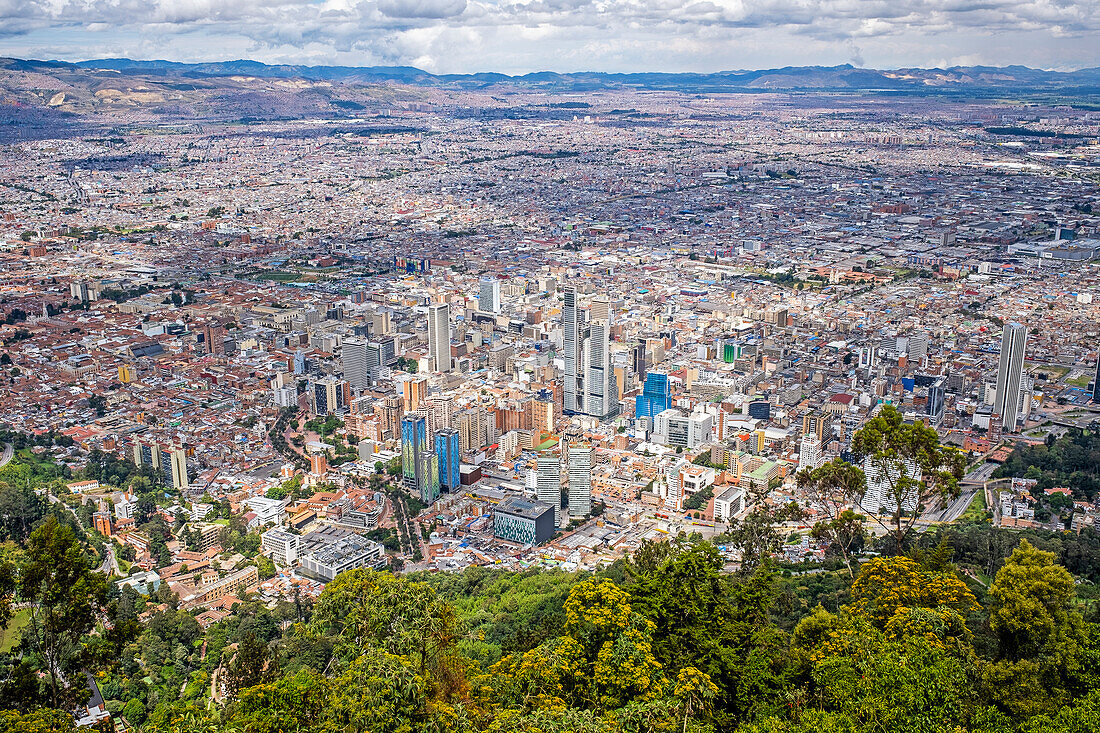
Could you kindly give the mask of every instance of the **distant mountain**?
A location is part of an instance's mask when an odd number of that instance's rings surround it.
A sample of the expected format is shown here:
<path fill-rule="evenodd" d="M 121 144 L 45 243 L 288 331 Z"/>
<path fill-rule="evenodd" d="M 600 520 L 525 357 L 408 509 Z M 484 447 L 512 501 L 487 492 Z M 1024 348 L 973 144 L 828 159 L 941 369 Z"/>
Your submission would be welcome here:
<path fill-rule="evenodd" d="M 520 75 L 494 73 L 436 74 L 408 66 L 378 67 L 272 65 L 246 60 L 191 64 L 159 60 L 103 59 L 75 63 L 0 58 L 0 142 L 110 130 L 119 124 L 182 124 L 215 121 L 291 120 L 312 117 L 341 118 L 383 117 L 392 109 L 420 103 L 438 104 L 427 90 L 441 88 L 506 94 L 509 88 L 535 90 L 550 94 L 622 89 L 661 90 L 693 94 L 770 92 L 952 97 L 962 99 L 1011 97 L 1050 103 L 1100 105 L 1100 68 L 1057 73 L 1019 66 L 876 70 L 843 65 L 695 73 L 538 72 Z M 534 111 L 530 104 L 462 112 L 481 116 L 567 118 L 574 112 L 551 104 Z M 373 134 L 357 123 L 356 134 Z M 477 104 L 456 96 L 456 104 Z"/>
<path fill-rule="evenodd" d="M 242 76 L 341 82 L 373 82 L 386 81 L 425 85 L 451 84 L 465 86 L 507 83 L 540 86 L 598 85 L 608 87 L 624 86 L 663 89 L 709 87 L 756 90 L 762 89 L 793 90 L 803 89 L 876 90 L 946 88 L 1051 90 L 1080 86 L 1100 86 L 1100 67 L 1068 72 L 1045 71 L 1021 66 L 878 70 L 843 65 L 832 67 L 813 66 L 709 73 L 672 73 L 650 72 L 622 73 L 588 72 L 564 73 L 547 71 L 515 76 L 497 73 L 453 74 L 435 74 L 409 66 L 372 67 L 276 65 L 247 60 L 190 64 L 158 60 L 145 61 L 124 59 L 91 60 L 76 63 L 24 61 L 14 63 L 43 68 L 71 66 L 91 70 L 113 70 L 121 73 L 172 76 L 184 78 Z"/>

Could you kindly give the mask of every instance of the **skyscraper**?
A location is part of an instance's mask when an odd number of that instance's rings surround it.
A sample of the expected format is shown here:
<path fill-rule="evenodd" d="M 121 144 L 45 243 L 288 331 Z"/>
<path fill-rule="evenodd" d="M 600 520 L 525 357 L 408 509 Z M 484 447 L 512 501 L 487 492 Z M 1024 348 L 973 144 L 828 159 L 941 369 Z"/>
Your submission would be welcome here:
<path fill-rule="evenodd" d="M 427 421 L 423 415 L 413 414 L 405 414 L 401 420 L 401 455 L 402 475 L 406 488 L 411 492 L 419 494 L 424 484 L 421 472 L 423 467 L 420 458 L 421 453 L 430 450 L 431 446 L 428 436 Z"/>
<path fill-rule="evenodd" d="M 928 393 L 927 412 L 934 420 L 938 420 L 943 415 L 945 403 L 945 389 L 943 385 L 945 380 L 941 379 L 929 387 Z"/>
<path fill-rule="evenodd" d="M 348 382 L 344 380 L 340 380 L 330 376 L 316 380 L 311 386 L 312 407 L 316 415 L 322 416 L 334 413 L 342 413 L 347 409 L 349 393 Z"/>
<path fill-rule="evenodd" d="M 559 526 L 562 500 L 561 493 L 561 463 L 558 455 L 545 452 L 539 454 L 537 461 L 536 475 L 537 497 L 539 501 L 554 506 L 554 518 L 555 526 Z"/>
<path fill-rule="evenodd" d="M 601 319 L 591 322 L 588 342 L 586 371 L 584 383 L 585 387 L 585 395 L 583 403 L 583 412 L 596 417 L 603 418 L 613 415 L 617 410 L 618 403 L 615 392 L 611 387 L 612 377 L 609 354 L 610 346 L 610 324 L 608 320 Z"/>
<path fill-rule="evenodd" d="M 568 286 L 563 289 L 563 305 L 562 309 L 564 377 L 563 392 L 563 413 L 572 414 L 583 411 L 583 383 L 582 352 L 583 344 L 582 317 L 577 301 L 577 291 L 575 286 Z"/>
<path fill-rule="evenodd" d="M 479 302 L 478 309 L 483 312 L 490 313 L 500 313 L 501 309 L 500 282 L 494 277 L 485 277 L 480 280 L 479 289 Z"/>
<path fill-rule="evenodd" d="M 449 312 L 449 307 L 445 302 L 429 305 L 428 314 L 428 335 L 430 368 L 434 371 L 449 371 L 451 366 L 451 348 L 450 344 L 451 336 Z"/>
<path fill-rule="evenodd" d="M 1100 404 L 1100 357 L 1098 357 L 1097 363 L 1094 376 L 1093 393 L 1092 399 L 1094 403 Z"/>
<path fill-rule="evenodd" d="M 438 457 L 439 467 L 439 482 L 441 490 L 449 492 L 456 490 L 460 484 L 460 443 L 458 430 L 451 428 L 444 428 L 436 433 L 434 438 L 435 452 Z"/>
<path fill-rule="evenodd" d="M 591 497 L 591 477 L 593 453 L 593 449 L 591 445 L 584 443 L 568 445 L 568 506 L 570 515 L 576 517 L 587 516 L 591 511 L 592 506 Z"/>
<path fill-rule="evenodd" d="M 635 417 L 652 418 L 671 407 L 672 403 L 667 374 L 656 372 L 650 372 L 646 374 L 642 393 L 635 398 Z"/>
<path fill-rule="evenodd" d="M 439 498 L 440 492 L 440 469 L 439 456 L 429 448 L 418 453 L 416 460 L 418 488 L 419 497 L 424 504 L 431 504 Z"/>
<path fill-rule="evenodd" d="M 645 379 L 646 371 L 646 347 L 644 341 L 635 345 L 632 350 L 632 367 L 637 380 L 640 382 Z"/>
<path fill-rule="evenodd" d="M 1014 322 L 1004 325 L 997 377 L 996 394 L 993 411 L 1001 416 L 1003 428 L 1009 432 L 1017 432 L 1020 409 L 1020 395 L 1027 336 L 1026 327 L 1022 324 Z"/>
<path fill-rule="evenodd" d="M 341 348 L 341 360 L 344 377 L 352 387 L 362 391 L 371 385 L 371 370 L 369 362 L 371 358 L 368 354 L 368 344 L 364 339 L 347 338 L 342 341 Z M 376 352 L 373 359 L 377 360 Z"/>

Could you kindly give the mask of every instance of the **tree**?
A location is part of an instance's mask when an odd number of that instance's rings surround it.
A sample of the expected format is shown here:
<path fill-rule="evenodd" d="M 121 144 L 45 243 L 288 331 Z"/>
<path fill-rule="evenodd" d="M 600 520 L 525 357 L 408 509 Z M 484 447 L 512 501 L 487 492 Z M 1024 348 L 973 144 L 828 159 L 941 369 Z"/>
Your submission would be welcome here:
<path fill-rule="evenodd" d="M 58 522 L 53 514 L 30 535 L 27 548 L 27 562 L 21 569 L 18 580 L 20 596 L 30 607 L 29 623 L 23 634 L 23 647 L 38 658 L 49 681 L 51 708 L 70 707 L 88 690 L 83 684 L 67 685 L 66 680 L 83 680 L 83 675 L 77 674 L 82 650 L 82 637 L 93 628 L 106 600 L 106 578 L 90 569 L 87 558 L 71 528 Z"/>
<path fill-rule="evenodd" d="M 857 615 L 867 618 L 879 628 L 884 628 L 895 614 L 914 608 L 949 608 L 964 616 L 979 609 L 974 595 L 952 570 L 937 571 L 924 569 L 914 560 L 904 557 L 875 558 L 863 564 L 851 590 L 852 602 L 848 610 Z"/>
<path fill-rule="evenodd" d="M 891 405 L 886 405 L 853 436 L 853 451 L 864 458 L 868 481 L 881 485 L 889 515 L 885 520 L 879 518 L 877 506 L 871 516 L 892 536 L 894 552 L 901 553 L 917 518 L 931 499 L 946 500 L 959 494 L 958 480 L 963 476 L 965 458 L 953 448 L 940 446 L 936 431 L 920 422 L 905 423 L 900 412 Z"/>
<path fill-rule="evenodd" d="M 1023 539 L 997 575 L 990 589 L 991 606 L 990 627 L 998 638 L 1001 658 L 1016 661 L 1045 655 L 1072 656 L 1082 637 L 1082 618 L 1075 608 L 1076 593 L 1073 576 L 1064 568 L 1054 563 L 1054 553 L 1039 550 Z"/>
<path fill-rule="evenodd" d="M 123 708 L 122 715 L 130 726 L 139 726 L 145 721 L 146 715 L 146 711 L 145 706 L 140 699 L 135 698 L 128 700 Z"/>
<path fill-rule="evenodd" d="M 683 732 L 686 733 L 689 718 L 705 710 L 716 695 L 718 690 L 708 675 L 689 665 L 679 672 L 673 692 L 674 696 L 681 701 L 683 712 Z"/>
<path fill-rule="evenodd" d="M 743 575 L 751 575 L 767 557 L 781 550 L 784 538 L 779 528 L 780 523 L 802 517 L 801 509 L 792 503 L 784 506 L 772 513 L 761 502 L 742 520 L 732 522 L 730 529 L 726 534 L 729 544 L 741 550 L 741 571 Z"/>
<path fill-rule="evenodd" d="M 244 635 L 229 666 L 227 678 L 230 690 L 236 695 L 242 689 L 263 683 L 274 677 L 274 670 L 271 660 L 270 652 L 266 644 L 256 637 L 254 633 L 249 632 Z"/>
<path fill-rule="evenodd" d="M 857 500 L 866 490 L 866 478 L 862 470 L 840 459 L 835 459 L 815 469 L 805 469 L 797 474 L 796 479 L 799 488 L 810 498 L 814 505 L 823 509 L 827 518 L 814 526 L 813 533 L 814 538 L 827 541 L 841 554 L 850 576 L 854 576 L 850 555 L 853 548 L 861 546 L 864 537 L 863 522 L 865 517 L 850 510 L 848 506 Z"/>
<path fill-rule="evenodd" d="M 811 528 L 811 536 L 820 541 L 828 542 L 828 550 L 834 551 L 840 554 L 848 571 L 850 577 L 854 577 L 851 554 L 859 552 L 863 549 L 867 534 L 864 528 L 865 516 L 848 509 L 835 518 L 818 522 Z"/>

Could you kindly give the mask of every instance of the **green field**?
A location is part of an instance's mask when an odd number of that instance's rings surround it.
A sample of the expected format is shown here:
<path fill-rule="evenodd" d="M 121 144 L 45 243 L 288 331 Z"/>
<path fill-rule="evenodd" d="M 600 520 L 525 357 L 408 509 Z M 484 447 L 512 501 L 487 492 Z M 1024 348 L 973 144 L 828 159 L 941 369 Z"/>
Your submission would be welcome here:
<path fill-rule="evenodd" d="M 964 513 L 960 516 L 958 521 L 963 522 L 986 521 L 987 506 L 984 491 L 978 491 L 973 500 Z"/>
<path fill-rule="evenodd" d="M 30 615 L 30 609 L 22 609 L 15 611 L 12 619 L 6 628 L 0 629 L 0 653 L 9 653 L 19 639 L 19 633 L 23 627 L 29 623 Z"/>
<path fill-rule="evenodd" d="M 301 278 L 301 274 L 281 271 L 274 271 L 270 272 L 259 273 L 255 275 L 255 279 L 279 282 L 293 282 L 297 281 Z"/>

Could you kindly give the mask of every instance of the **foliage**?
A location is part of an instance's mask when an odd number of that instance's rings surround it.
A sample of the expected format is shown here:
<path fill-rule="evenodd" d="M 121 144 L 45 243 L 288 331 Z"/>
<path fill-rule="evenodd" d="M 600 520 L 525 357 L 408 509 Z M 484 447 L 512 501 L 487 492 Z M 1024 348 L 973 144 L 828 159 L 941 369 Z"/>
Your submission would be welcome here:
<path fill-rule="evenodd" d="M 1100 491 L 1100 431 L 1087 431 L 1072 427 L 1067 433 L 1056 439 L 1052 438 L 1040 445 L 1021 445 L 1014 450 L 1009 457 L 994 473 L 994 477 L 1024 477 L 1037 479 L 1036 491 L 1041 492 L 1048 488 L 1069 487 L 1077 498 L 1092 501 Z"/>
<path fill-rule="evenodd" d="M 887 521 L 879 521 L 891 534 L 894 552 L 901 552 L 923 507 L 933 498 L 948 499 L 959 494 L 958 480 L 963 477 L 965 457 L 953 448 L 940 446 L 937 432 L 920 421 L 905 423 L 900 412 L 890 404 L 886 406 L 853 435 L 852 451 L 865 458 L 867 467 L 885 485 L 886 507 L 891 511 Z M 916 507 L 916 512 L 905 509 L 910 504 Z"/>

